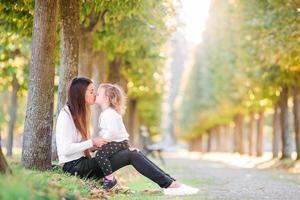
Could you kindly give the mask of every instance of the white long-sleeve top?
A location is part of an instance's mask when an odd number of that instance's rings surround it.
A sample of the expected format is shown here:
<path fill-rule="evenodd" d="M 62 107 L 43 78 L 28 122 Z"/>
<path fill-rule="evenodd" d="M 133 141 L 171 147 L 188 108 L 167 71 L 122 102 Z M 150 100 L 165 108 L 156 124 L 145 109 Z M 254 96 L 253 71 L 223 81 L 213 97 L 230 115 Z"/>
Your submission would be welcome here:
<path fill-rule="evenodd" d="M 109 107 L 102 111 L 99 118 L 99 127 L 100 131 L 99 132 L 99 136 L 116 142 L 120 142 L 129 139 L 129 135 L 124 125 L 122 117 L 117 111 L 110 107 Z"/>
<path fill-rule="evenodd" d="M 80 133 L 75 126 L 75 124 L 72 117 L 68 106 L 66 104 L 61 110 L 57 119 L 56 128 L 56 139 L 57 151 L 59 160 L 59 164 L 65 163 L 79 158 L 85 156 L 84 154 L 84 150 L 88 149 L 94 146 L 91 139 L 85 141 L 81 141 L 82 138 Z"/>

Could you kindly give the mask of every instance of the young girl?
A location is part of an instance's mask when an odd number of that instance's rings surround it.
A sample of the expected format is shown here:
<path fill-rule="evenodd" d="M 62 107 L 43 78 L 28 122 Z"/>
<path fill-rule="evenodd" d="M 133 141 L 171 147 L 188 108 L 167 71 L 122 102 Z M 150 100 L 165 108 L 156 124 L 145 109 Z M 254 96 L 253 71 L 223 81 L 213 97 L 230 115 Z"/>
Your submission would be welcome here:
<path fill-rule="evenodd" d="M 105 176 L 104 179 L 103 189 L 112 189 L 117 186 L 117 182 L 113 175 L 112 176 L 113 171 L 110 162 L 108 158 L 120 151 L 129 148 L 129 135 L 125 127 L 122 118 L 123 113 L 124 114 L 126 105 L 125 101 L 126 97 L 123 91 L 119 86 L 106 83 L 104 83 L 99 86 L 95 103 L 101 107 L 102 111 L 99 118 L 99 127 L 100 129 L 99 136 L 112 142 L 104 145 L 97 151 L 95 157 L 97 161 Z"/>

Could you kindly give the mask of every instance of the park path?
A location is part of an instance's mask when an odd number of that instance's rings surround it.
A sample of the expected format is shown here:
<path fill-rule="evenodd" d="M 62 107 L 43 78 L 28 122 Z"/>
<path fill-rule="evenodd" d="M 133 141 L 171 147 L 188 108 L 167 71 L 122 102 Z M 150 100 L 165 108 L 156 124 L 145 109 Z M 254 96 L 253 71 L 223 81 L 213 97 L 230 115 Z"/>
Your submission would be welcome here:
<path fill-rule="evenodd" d="M 179 156 L 177 154 L 174 156 L 166 155 L 165 157 L 167 164 L 164 168 L 178 179 L 186 182 L 198 187 L 200 190 L 200 199 L 253 199 L 257 200 L 264 199 L 292 200 L 300 199 L 300 174 L 296 174 L 283 171 L 267 169 L 248 168 L 233 164 L 230 164 L 218 161 L 206 159 L 205 157 L 199 157 Z"/>

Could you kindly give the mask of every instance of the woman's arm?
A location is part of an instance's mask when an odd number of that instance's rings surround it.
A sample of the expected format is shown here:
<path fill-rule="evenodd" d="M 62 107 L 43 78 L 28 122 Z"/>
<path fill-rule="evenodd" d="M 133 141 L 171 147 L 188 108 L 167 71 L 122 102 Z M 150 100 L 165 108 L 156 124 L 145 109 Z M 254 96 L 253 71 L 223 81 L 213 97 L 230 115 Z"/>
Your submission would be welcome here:
<path fill-rule="evenodd" d="M 77 135 L 77 131 L 73 124 L 72 118 L 63 110 L 62 110 L 59 115 L 56 126 L 56 135 L 57 149 L 59 154 L 66 156 L 71 155 L 75 153 L 82 152 L 87 149 L 93 147 L 93 143 L 91 139 L 85 141 L 79 142 L 81 141 L 76 141 Z"/>

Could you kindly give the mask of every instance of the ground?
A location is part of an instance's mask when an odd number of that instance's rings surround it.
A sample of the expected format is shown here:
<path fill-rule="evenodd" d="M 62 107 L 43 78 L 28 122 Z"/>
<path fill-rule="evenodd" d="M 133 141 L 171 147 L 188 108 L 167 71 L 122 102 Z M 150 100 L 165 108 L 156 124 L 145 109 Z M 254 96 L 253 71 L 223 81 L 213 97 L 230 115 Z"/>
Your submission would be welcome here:
<path fill-rule="evenodd" d="M 184 153 L 171 153 L 165 154 L 166 165 L 162 165 L 159 161 L 154 159 L 155 162 L 171 175 L 181 182 L 199 188 L 200 194 L 182 197 L 172 197 L 164 196 L 161 189 L 155 184 L 146 178 L 142 176 L 131 167 L 126 167 L 120 170 L 116 175 L 119 181 L 124 188 L 119 194 L 103 194 L 99 188 L 100 186 L 99 182 L 87 180 L 83 181 L 75 177 L 71 177 L 58 170 L 54 172 L 40 172 L 22 169 L 16 161 L 10 161 L 14 170 L 14 177 L 1 177 L 0 186 L 0 195 L 1 199 L 10 199 L 22 196 L 20 199 L 39 199 L 47 197 L 46 199 L 59 199 L 64 196 L 67 199 L 94 199 L 98 198 L 119 199 L 147 199 L 185 199 L 189 200 L 194 199 L 272 199 L 287 199 L 291 200 L 300 198 L 300 174 L 289 172 L 285 170 L 271 169 L 266 167 L 270 161 L 248 157 L 244 157 L 234 154 L 201 154 L 182 152 Z"/>

